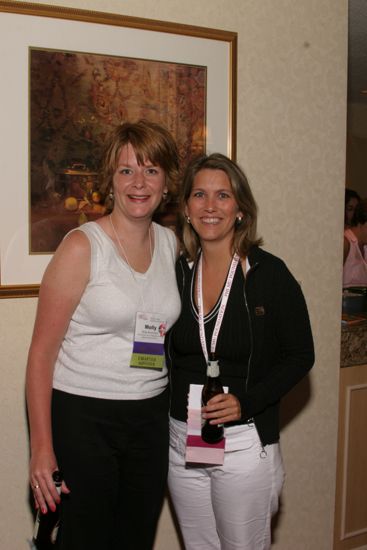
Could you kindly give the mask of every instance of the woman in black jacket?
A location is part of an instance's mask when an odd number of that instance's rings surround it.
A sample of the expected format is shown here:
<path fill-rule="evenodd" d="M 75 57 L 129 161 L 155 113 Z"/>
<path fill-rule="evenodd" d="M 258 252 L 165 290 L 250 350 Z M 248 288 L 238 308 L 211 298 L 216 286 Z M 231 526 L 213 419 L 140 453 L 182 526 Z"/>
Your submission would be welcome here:
<path fill-rule="evenodd" d="M 187 549 L 224 550 L 234 549 L 259 550 L 270 548 L 270 517 L 276 512 L 284 475 L 279 444 L 279 401 L 312 367 L 314 360 L 313 340 L 306 305 L 299 285 L 281 260 L 259 248 L 261 241 L 256 234 L 257 207 L 246 178 L 240 167 L 221 154 L 213 154 L 193 160 L 186 170 L 181 191 L 181 230 L 184 252 L 177 265 L 177 275 L 182 301 L 181 316 L 171 331 L 167 346 L 171 377 L 171 433 L 169 487 Z M 193 386 L 205 383 L 207 364 L 218 360 L 222 382 L 228 392 L 214 396 L 201 410 L 203 419 L 213 425 L 224 425 L 225 449 L 221 464 L 188 464 L 187 441 L 187 397 Z M 206 447 L 196 441 L 201 453 Z"/>

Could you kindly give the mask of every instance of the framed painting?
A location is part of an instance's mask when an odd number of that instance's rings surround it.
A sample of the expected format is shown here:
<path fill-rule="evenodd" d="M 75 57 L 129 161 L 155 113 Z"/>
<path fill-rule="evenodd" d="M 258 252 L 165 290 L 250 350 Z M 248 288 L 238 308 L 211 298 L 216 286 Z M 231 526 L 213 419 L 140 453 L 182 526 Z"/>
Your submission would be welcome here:
<path fill-rule="evenodd" d="M 0 56 L 0 65 L 3 82 L 0 92 L 0 108 L 3 123 L 0 130 L 2 194 L 0 205 L 0 298 L 37 296 L 43 273 L 59 242 L 70 229 L 104 214 L 104 207 L 99 190 L 99 163 L 106 137 L 112 128 L 123 121 L 144 118 L 162 124 L 170 130 L 177 142 L 182 166 L 197 153 L 219 151 L 235 159 L 236 107 L 236 72 L 237 34 L 231 32 L 98 12 L 15 2 L 0 2 L 0 27 L 3 49 Z"/>

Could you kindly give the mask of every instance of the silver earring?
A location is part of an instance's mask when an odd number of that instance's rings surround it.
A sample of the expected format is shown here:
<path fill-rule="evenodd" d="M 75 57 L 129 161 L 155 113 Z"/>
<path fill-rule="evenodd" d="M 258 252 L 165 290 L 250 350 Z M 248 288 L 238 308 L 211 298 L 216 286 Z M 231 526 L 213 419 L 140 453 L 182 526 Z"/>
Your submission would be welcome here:
<path fill-rule="evenodd" d="M 186 221 L 189 225 L 191 222 L 191 220 L 189 216 L 186 216 Z"/>
<path fill-rule="evenodd" d="M 163 193 L 163 200 L 166 200 L 168 195 L 168 193 L 169 192 L 165 191 Z"/>
<path fill-rule="evenodd" d="M 237 216 L 236 219 L 237 222 L 240 223 L 242 222 L 243 218 L 242 216 Z"/>
<path fill-rule="evenodd" d="M 108 197 L 110 201 L 114 201 L 114 194 L 112 189 L 111 189 L 108 195 Z"/>

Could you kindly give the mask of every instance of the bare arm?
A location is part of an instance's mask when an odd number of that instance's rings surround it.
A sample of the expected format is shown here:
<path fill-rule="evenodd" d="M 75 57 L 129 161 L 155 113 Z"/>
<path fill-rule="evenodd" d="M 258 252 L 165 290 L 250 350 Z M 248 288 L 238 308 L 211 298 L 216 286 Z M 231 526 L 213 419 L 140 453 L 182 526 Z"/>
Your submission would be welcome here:
<path fill-rule="evenodd" d="M 37 507 L 46 513 L 46 503 L 53 511 L 59 499 L 52 480 L 52 472 L 58 467 L 53 449 L 51 426 L 51 397 L 54 366 L 61 343 L 69 324 L 72 314 L 79 302 L 89 279 L 90 267 L 90 246 L 86 236 L 79 231 L 73 233 L 62 242 L 53 257 L 46 271 L 41 285 L 37 312 L 33 335 L 28 358 L 26 381 L 26 390 L 31 442 L 30 479 Z M 63 492 L 69 492 L 65 484 L 62 488 Z"/>

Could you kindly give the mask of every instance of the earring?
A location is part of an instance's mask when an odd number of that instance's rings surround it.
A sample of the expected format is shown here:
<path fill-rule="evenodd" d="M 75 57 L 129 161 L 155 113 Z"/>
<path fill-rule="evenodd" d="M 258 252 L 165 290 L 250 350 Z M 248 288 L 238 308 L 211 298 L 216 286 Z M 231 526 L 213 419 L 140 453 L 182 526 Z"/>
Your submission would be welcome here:
<path fill-rule="evenodd" d="M 187 217 L 185 218 L 187 223 L 190 224 L 191 222 L 191 220 L 189 216 L 185 216 Z"/>
<path fill-rule="evenodd" d="M 114 206 L 114 197 L 113 188 L 111 187 L 109 192 L 105 200 L 105 206 L 107 211 L 110 212 L 113 210 Z"/>
<path fill-rule="evenodd" d="M 165 191 L 163 193 L 163 200 L 166 200 L 168 195 L 168 193 L 169 192 Z"/>

